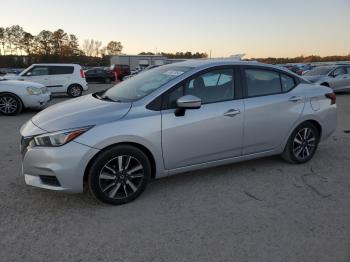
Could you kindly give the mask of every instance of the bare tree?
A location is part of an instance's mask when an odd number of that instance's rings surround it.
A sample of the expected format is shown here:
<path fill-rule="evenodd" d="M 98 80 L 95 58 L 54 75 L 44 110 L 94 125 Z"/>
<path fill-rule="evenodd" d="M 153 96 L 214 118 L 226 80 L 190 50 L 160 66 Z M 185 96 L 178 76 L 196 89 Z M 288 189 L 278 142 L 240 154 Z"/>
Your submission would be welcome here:
<path fill-rule="evenodd" d="M 100 50 L 100 54 L 102 57 L 107 55 L 107 47 L 102 47 Z"/>
<path fill-rule="evenodd" d="M 95 40 L 94 43 L 94 53 L 97 58 L 100 54 L 100 49 L 102 45 L 102 42 L 100 41 Z"/>
<path fill-rule="evenodd" d="M 83 46 L 83 50 L 85 54 L 85 55 L 90 56 L 92 56 L 94 52 L 94 42 L 96 42 L 92 39 L 88 39 L 84 40 Z"/>

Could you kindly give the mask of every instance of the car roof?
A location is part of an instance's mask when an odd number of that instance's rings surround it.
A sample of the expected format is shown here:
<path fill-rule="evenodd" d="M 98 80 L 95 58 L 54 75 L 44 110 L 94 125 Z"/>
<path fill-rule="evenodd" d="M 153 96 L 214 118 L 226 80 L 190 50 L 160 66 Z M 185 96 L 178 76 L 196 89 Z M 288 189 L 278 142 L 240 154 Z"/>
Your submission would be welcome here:
<path fill-rule="evenodd" d="M 70 64 L 66 63 L 68 64 L 60 63 L 39 63 L 37 64 L 32 64 L 32 66 L 73 66 L 78 67 L 81 65 L 75 64 Z"/>
<path fill-rule="evenodd" d="M 195 59 L 191 60 L 187 60 L 182 62 L 178 62 L 171 65 L 188 67 L 197 68 L 207 67 L 220 66 L 230 65 L 247 66 L 260 66 L 273 69 L 276 69 L 295 75 L 294 73 L 289 70 L 279 66 L 262 63 L 255 61 L 240 61 L 228 59 Z"/>

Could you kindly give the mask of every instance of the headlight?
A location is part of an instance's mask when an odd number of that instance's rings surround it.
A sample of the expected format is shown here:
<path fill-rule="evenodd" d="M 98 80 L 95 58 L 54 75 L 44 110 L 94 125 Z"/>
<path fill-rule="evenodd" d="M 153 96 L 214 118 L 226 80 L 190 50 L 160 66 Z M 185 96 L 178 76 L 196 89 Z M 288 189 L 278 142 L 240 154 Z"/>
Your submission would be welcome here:
<path fill-rule="evenodd" d="M 27 91 L 29 95 L 38 95 L 42 94 L 42 90 L 41 88 L 33 87 L 27 87 Z"/>
<path fill-rule="evenodd" d="M 43 134 L 41 135 L 35 136 L 32 142 L 34 142 L 30 145 L 33 146 L 56 147 L 64 145 L 73 140 L 85 132 L 89 130 L 92 126 L 88 127 L 84 127 L 75 129 L 66 130 L 50 133 Z"/>

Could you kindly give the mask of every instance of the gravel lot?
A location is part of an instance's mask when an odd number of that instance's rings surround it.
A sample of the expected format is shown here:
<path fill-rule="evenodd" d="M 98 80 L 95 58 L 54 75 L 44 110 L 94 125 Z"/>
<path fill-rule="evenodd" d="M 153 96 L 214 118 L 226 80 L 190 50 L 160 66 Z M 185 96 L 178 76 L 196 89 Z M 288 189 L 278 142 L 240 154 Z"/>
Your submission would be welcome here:
<path fill-rule="evenodd" d="M 22 124 L 36 113 L 30 110 L 16 117 L 0 117 L 0 261 L 172 261 L 338 261 L 350 262 L 350 134 L 343 131 L 350 129 L 350 94 L 338 94 L 338 131 L 327 141 L 321 144 L 313 160 L 305 165 L 289 165 L 277 157 L 273 157 L 183 174 L 154 181 L 139 199 L 128 205 L 113 207 L 96 202 L 87 192 L 79 195 L 68 195 L 26 186 L 20 172 L 19 135 L 18 130 Z M 91 90 L 104 89 L 107 85 L 91 85 Z M 58 102 L 68 98 L 62 96 L 52 102 Z"/>

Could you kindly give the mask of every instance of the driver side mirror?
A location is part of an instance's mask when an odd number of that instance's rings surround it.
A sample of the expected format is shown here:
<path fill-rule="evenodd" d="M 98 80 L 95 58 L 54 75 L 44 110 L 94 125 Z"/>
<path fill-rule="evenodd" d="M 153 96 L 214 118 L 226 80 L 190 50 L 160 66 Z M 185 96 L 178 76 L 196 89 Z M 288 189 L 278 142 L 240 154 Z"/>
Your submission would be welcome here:
<path fill-rule="evenodd" d="M 177 116 L 184 116 L 186 109 L 198 109 L 201 107 L 202 101 L 201 99 L 195 96 L 190 95 L 186 95 L 182 97 L 181 97 L 176 101 L 177 107 L 175 114 Z"/>

